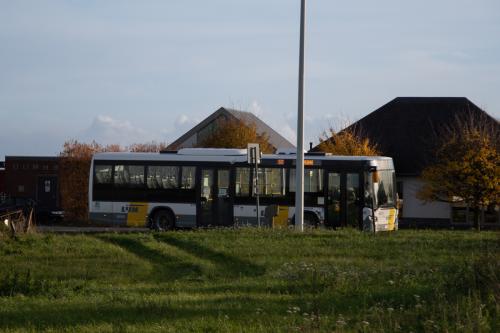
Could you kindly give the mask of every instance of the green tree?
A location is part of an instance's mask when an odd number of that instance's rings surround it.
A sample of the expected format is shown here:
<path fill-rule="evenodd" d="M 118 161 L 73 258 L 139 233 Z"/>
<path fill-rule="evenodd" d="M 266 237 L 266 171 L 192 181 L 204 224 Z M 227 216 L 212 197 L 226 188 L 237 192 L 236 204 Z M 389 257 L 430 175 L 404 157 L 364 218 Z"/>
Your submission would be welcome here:
<path fill-rule="evenodd" d="M 425 182 L 417 197 L 427 202 L 432 201 L 441 201 L 453 203 L 460 202 L 464 203 L 474 210 L 474 227 L 480 231 L 480 210 L 490 205 L 498 205 L 500 197 L 500 171 L 498 123 L 494 124 L 483 119 L 475 120 L 470 117 L 464 120 L 457 120 L 452 126 L 440 132 L 440 136 L 444 137 L 436 150 L 436 161 L 423 170 L 422 177 Z"/>

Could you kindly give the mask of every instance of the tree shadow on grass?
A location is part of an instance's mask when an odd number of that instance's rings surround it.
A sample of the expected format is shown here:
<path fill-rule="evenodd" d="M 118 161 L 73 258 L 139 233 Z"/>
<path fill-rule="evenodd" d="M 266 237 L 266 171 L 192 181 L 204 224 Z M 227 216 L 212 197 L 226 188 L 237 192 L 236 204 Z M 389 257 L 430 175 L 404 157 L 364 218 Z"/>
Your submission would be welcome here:
<path fill-rule="evenodd" d="M 111 301 L 104 299 L 97 302 L 82 303 L 78 301 L 74 302 L 55 302 L 42 307 L 38 306 L 29 306 L 14 310 L 0 309 L 0 329 L 28 329 L 43 330 L 48 328 L 55 329 L 70 330 L 79 325 L 91 325 L 109 324 L 122 326 L 148 324 L 153 325 L 161 323 L 175 326 L 179 320 L 187 320 L 200 325 L 207 320 L 216 319 L 222 315 L 227 315 L 237 321 L 246 322 L 250 319 L 257 320 L 260 315 L 256 315 L 256 309 L 263 309 L 267 317 L 282 318 L 287 315 L 287 310 L 292 306 L 298 306 L 303 311 L 315 311 L 322 314 L 330 314 L 334 311 L 350 315 L 355 315 L 363 312 L 371 306 L 387 301 L 396 296 L 392 293 L 379 292 L 369 296 L 365 295 L 349 294 L 344 295 L 336 294 L 293 294 L 284 299 L 278 294 L 263 296 L 248 294 L 241 294 L 238 290 L 238 294 L 231 294 L 223 296 L 215 295 L 193 299 L 189 298 L 183 299 L 153 299 L 148 295 L 142 295 L 132 299 L 130 294 L 122 299 L 118 298 Z M 426 289 L 403 291 L 398 297 L 406 306 L 411 306 L 414 292 L 424 296 Z M 394 306 L 398 304 L 389 302 L 385 306 Z"/>
<path fill-rule="evenodd" d="M 154 236 L 157 241 L 166 243 L 168 245 L 176 247 L 197 257 L 212 262 L 216 267 L 218 271 L 226 277 L 236 277 L 240 276 L 253 277 L 260 276 L 265 273 L 265 267 L 253 263 L 218 251 L 213 250 L 196 242 L 178 238 L 165 234 Z"/>
<path fill-rule="evenodd" d="M 198 265 L 188 262 L 176 257 L 167 255 L 157 250 L 147 247 L 144 243 L 139 240 L 124 236 L 118 236 L 114 237 L 97 235 L 96 238 L 117 246 L 130 253 L 148 262 L 152 265 L 153 269 L 152 275 L 155 280 L 160 282 L 197 277 L 202 273 L 201 269 Z"/>

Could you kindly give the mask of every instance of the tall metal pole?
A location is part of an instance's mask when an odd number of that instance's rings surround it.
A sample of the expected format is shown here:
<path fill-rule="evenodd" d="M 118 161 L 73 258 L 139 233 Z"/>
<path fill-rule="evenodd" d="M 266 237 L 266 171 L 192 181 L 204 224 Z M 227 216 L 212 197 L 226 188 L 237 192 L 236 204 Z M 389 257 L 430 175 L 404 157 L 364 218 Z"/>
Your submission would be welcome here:
<path fill-rule="evenodd" d="M 303 111 L 304 89 L 304 52 L 305 30 L 305 22 L 306 0 L 301 0 L 300 34 L 299 68 L 298 100 L 297 136 L 296 170 L 296 186 L 295 209 L 295 224 L 296 230 L 303 231 L 304 193 L 304 137 L 303 132 L 304 128 L 303 123 Z"/>
<path fill-rule="evenodd" d="M 255 185 L 256 203 L 256 207 L 257 223 L 259 228 L 261 227 L 260 210 L 260 201 L 259 196 L 260 198 L 259 185 L 258 162 L 257 149 L 253 147 L 253 154 L 255 158 Z"/>

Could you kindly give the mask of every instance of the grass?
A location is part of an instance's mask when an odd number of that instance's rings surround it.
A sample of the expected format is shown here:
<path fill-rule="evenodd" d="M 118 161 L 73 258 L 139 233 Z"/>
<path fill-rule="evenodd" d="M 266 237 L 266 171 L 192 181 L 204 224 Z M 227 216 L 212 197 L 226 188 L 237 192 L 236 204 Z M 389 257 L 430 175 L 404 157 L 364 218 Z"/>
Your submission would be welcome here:
<path fill-rule="evenodd" d="M 204 230 L 155 234 L 27 235 L 14 240 L 0 239 L 0 331 L 13 332 L 39 331 L 104 332 L 421 332 L 500 332 L 500 245 L 498 233 L 454 231 L 400 231 L 395 233 L 371 235 L 351 230 L 334 231 L 324 230 L 307 231 L 303 235 L 292 231 L 243 229 L 239 230 Z"/>

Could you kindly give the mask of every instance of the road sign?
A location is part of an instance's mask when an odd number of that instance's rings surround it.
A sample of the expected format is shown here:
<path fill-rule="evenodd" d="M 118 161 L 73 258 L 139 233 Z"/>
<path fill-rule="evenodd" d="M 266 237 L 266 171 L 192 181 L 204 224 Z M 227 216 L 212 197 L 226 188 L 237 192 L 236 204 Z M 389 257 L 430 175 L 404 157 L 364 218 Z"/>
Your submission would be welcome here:
<path fill-rule="evenodd" d="M 260 207 L 259 196 L 258 183 L 259 185 L 258 176 L 258 165 L 260 162 L 260 151 L 259 144 L 255 143 L 248 143 L 247 150 L 247 158 L 249 164 L 254 166 L 254 178 L 253 182 L 254 188 L 254 193 L 256 197 L 256 211 L 257 223 L 259 227 L 261 226 L 260 219 Z"/>
<path fill-rule="evenodd" d="M 247 159 L 249 164 L 259 164 L 260 162 L 260 147 L 258 143 L 248 143 L 247 150 Z"/>

